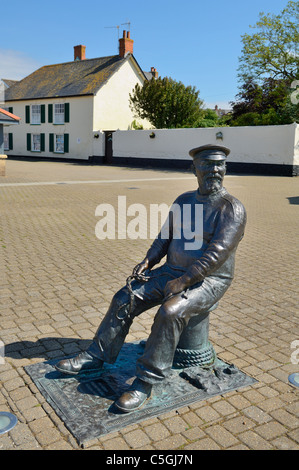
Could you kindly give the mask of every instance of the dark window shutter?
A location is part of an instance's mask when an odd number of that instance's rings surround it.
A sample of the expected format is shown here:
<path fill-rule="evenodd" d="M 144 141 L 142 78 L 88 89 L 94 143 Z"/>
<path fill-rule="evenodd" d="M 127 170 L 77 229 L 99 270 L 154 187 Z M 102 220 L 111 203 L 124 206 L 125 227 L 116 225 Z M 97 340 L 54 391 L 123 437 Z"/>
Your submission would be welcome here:
<path fill-rule="evenodd" d="M 42 133 L 40 135 L 40 148 L 43 153 L 45 150 L 45 135 L 46 134 Z"/>
<path fill-rule="evenodd" d="M 25 107 L 25 121 L 26 123 L 30 123 L 30 107 L 31 106 L 27 105 Z"/>
<path fill-rule="evenodd" d="M 49 135 L 49 150 L 50 152 L 54 152 L 54 134 L 52 133 L 50 134 Z"/>
<path fill-rule="evenodd" d="M 27 133 L 27 151 L 31 151 L 31 134 L 29 133 Z"/>
<path fill-rule="evenodd" d="M 45 106 L 43 103 L 41 106 L 41 123 L 45 123 Z"/>
<path fill-rule="evenodd" d="M 48 107 L 48 122 L 51 123 L 53 122 L 53 104 L 49 104 Z"/>
<path fill-rule="evenodd" d="M 70 121 L 70 105 L 69 103 L 65 103 L 65 107 L 64 105 L 65 111 L 65 115 L 64 119 L 66 123 L 69 123 Z"/>
<path fill-rule="evenodd" d="M 13 150 L 13 134 L 11 133 L 9 133 L 9 150 Z"/>
<path fill-rule="evenodd" d="M 69 134 L 64 134 L 64 152 L 67 153 L 69 152 Z"/>

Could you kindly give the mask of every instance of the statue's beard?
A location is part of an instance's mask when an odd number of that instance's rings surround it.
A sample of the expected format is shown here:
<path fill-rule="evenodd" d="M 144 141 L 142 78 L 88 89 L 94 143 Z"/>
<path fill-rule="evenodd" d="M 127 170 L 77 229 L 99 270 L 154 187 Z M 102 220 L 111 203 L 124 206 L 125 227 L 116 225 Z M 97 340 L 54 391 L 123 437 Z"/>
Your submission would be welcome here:
<path fill-rule="evenodd" d="M 213 177 L 207 177 L 204 182 L 203 188 L 203 192 L 207 194 L 209 194 L 217 192 L 221 190 L 222 186 L 223 178 L 222 178 L 219 176 L 215 176 Z"/>

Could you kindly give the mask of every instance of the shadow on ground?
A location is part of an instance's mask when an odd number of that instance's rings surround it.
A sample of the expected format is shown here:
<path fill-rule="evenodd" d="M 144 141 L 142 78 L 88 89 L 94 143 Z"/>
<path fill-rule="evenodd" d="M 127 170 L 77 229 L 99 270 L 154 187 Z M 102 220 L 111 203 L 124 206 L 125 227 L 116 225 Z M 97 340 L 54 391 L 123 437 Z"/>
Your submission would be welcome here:
<path fill-rule="evenodd" d="M 36 341 L 21 341 L 15 342 L 5 345 L 5 357 L 9 357 L 13 359 L 30 359 L 37 358 L 48 360 L 58 357 L 57 359 L 67 356 L 75 355 L 82 351 L 86 350 L 91 343 L 91 340 L 84 340 L 76 338 L 69 338 L 48 337 L 39 339 Z"/>
<path fill-rule="evenodd" d="M 299 205 L 299 196 L 295 197 L 290 197 L 286 198 L 288 199 L 290 204 L 297 205 Z"/>

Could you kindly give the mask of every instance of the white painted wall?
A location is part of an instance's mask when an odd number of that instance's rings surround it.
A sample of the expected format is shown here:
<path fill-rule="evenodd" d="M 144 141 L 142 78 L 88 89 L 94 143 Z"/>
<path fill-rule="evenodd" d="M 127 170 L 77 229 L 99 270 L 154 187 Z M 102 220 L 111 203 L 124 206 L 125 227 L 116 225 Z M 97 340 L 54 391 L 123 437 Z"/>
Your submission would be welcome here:
<path fill-rule="evenodd" d="M 294 165 L 299 165 L 299 125 L 297 125 L 295 131 L 294 148 Z"/>
<path fill-rule="evenodd" d="M 143 86 L 144 78 L 134 64 L 133 59 L 129 59 L 119 69 L 100 89 L 94 99 L 94 105 L 93 128 L 95 131 L 100 130 L 112 130 L 121 129 L 126 130 L 131 128 L 131 122 L 135 119 L 146 128 L 153 127 L 146 120 L 136 119 L 129 106 L 129 95 L 137 83 Z"/>
<path fill-rule="evenodd" d="M 295 124 L 274 126 L 235 127 L 157 130 L 129 131 L 118 131 L 113 134 L 113 153 L 114 157 L 160 158 L 179 160 L 190 159 L 188 154 L 190 149 L 207 144 L 215 144 L 224 145 L 232 150 L 227 160 L 232 162 L 253 163 L 284 164 L 291 165 L 299 163 L 299 125 Z M 222 132 L 223 140 L 216 139 L 216 133 Z M 152 140 L 149 136 L 153 131 L 156 137 Z"/>
<path fill-rule="evenodd" d="M 11 126 L 8 132 L 13 132 L 13 150 L 6 151 L 7 155 L 34 157 L 42 158 L 45 157 L 54 158 L 87 159 L 93 154 L 93 134 L 92 130 L 93 108 L 93 96 L 77 97 L 23 101 L 16 101 L 6 102 L 4 106 L 9 106 L 13 107 L 13 113 L 21 118 L 19 126 Z M 52 123 L 48 123 L 48 104 L 52 103 L 70 103 L 70 123 L 56 125 Z M 46 104 L 45 114 L 46 122 L 39 125 L 26 124 L 25 117 L 25 106 L 33 104 Z M 49 133 L 60 134 L 69 133 L 69 152 L 64 154 L 56 154 L 49 151 Z M 27 151 L 27 133 L 36 134 L 45 133 L 45 152 L 37 152 Z"/>

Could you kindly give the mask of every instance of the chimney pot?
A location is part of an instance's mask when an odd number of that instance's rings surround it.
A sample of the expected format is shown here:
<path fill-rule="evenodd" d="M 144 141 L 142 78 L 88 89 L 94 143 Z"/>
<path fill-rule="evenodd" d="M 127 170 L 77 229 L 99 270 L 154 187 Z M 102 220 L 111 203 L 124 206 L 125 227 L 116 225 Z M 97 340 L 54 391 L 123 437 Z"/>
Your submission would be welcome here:
<path fill-rule="evenodd" d="M 79 60 L 85 60 L 86 58 L 85 54 L 86 46 L 82 45 L 76 45 L 78 46 L 74 46 L 74 61 Z"/>
<path fill-rule="evenodd" d="M 158 73 L 155 67 L 151 67 L 151 73 L 154 78 L 158 78 Z"/>
<path fill-rule="evenodd" d="M 130 38 L 130 32 L 126 32 L 124 29 L 123 33 L 123 37 L 119 39 L 119 55 L 122 59 L 123 58 L 129 53 L 133 54 L 133 45 L 134 41 Z"/>

